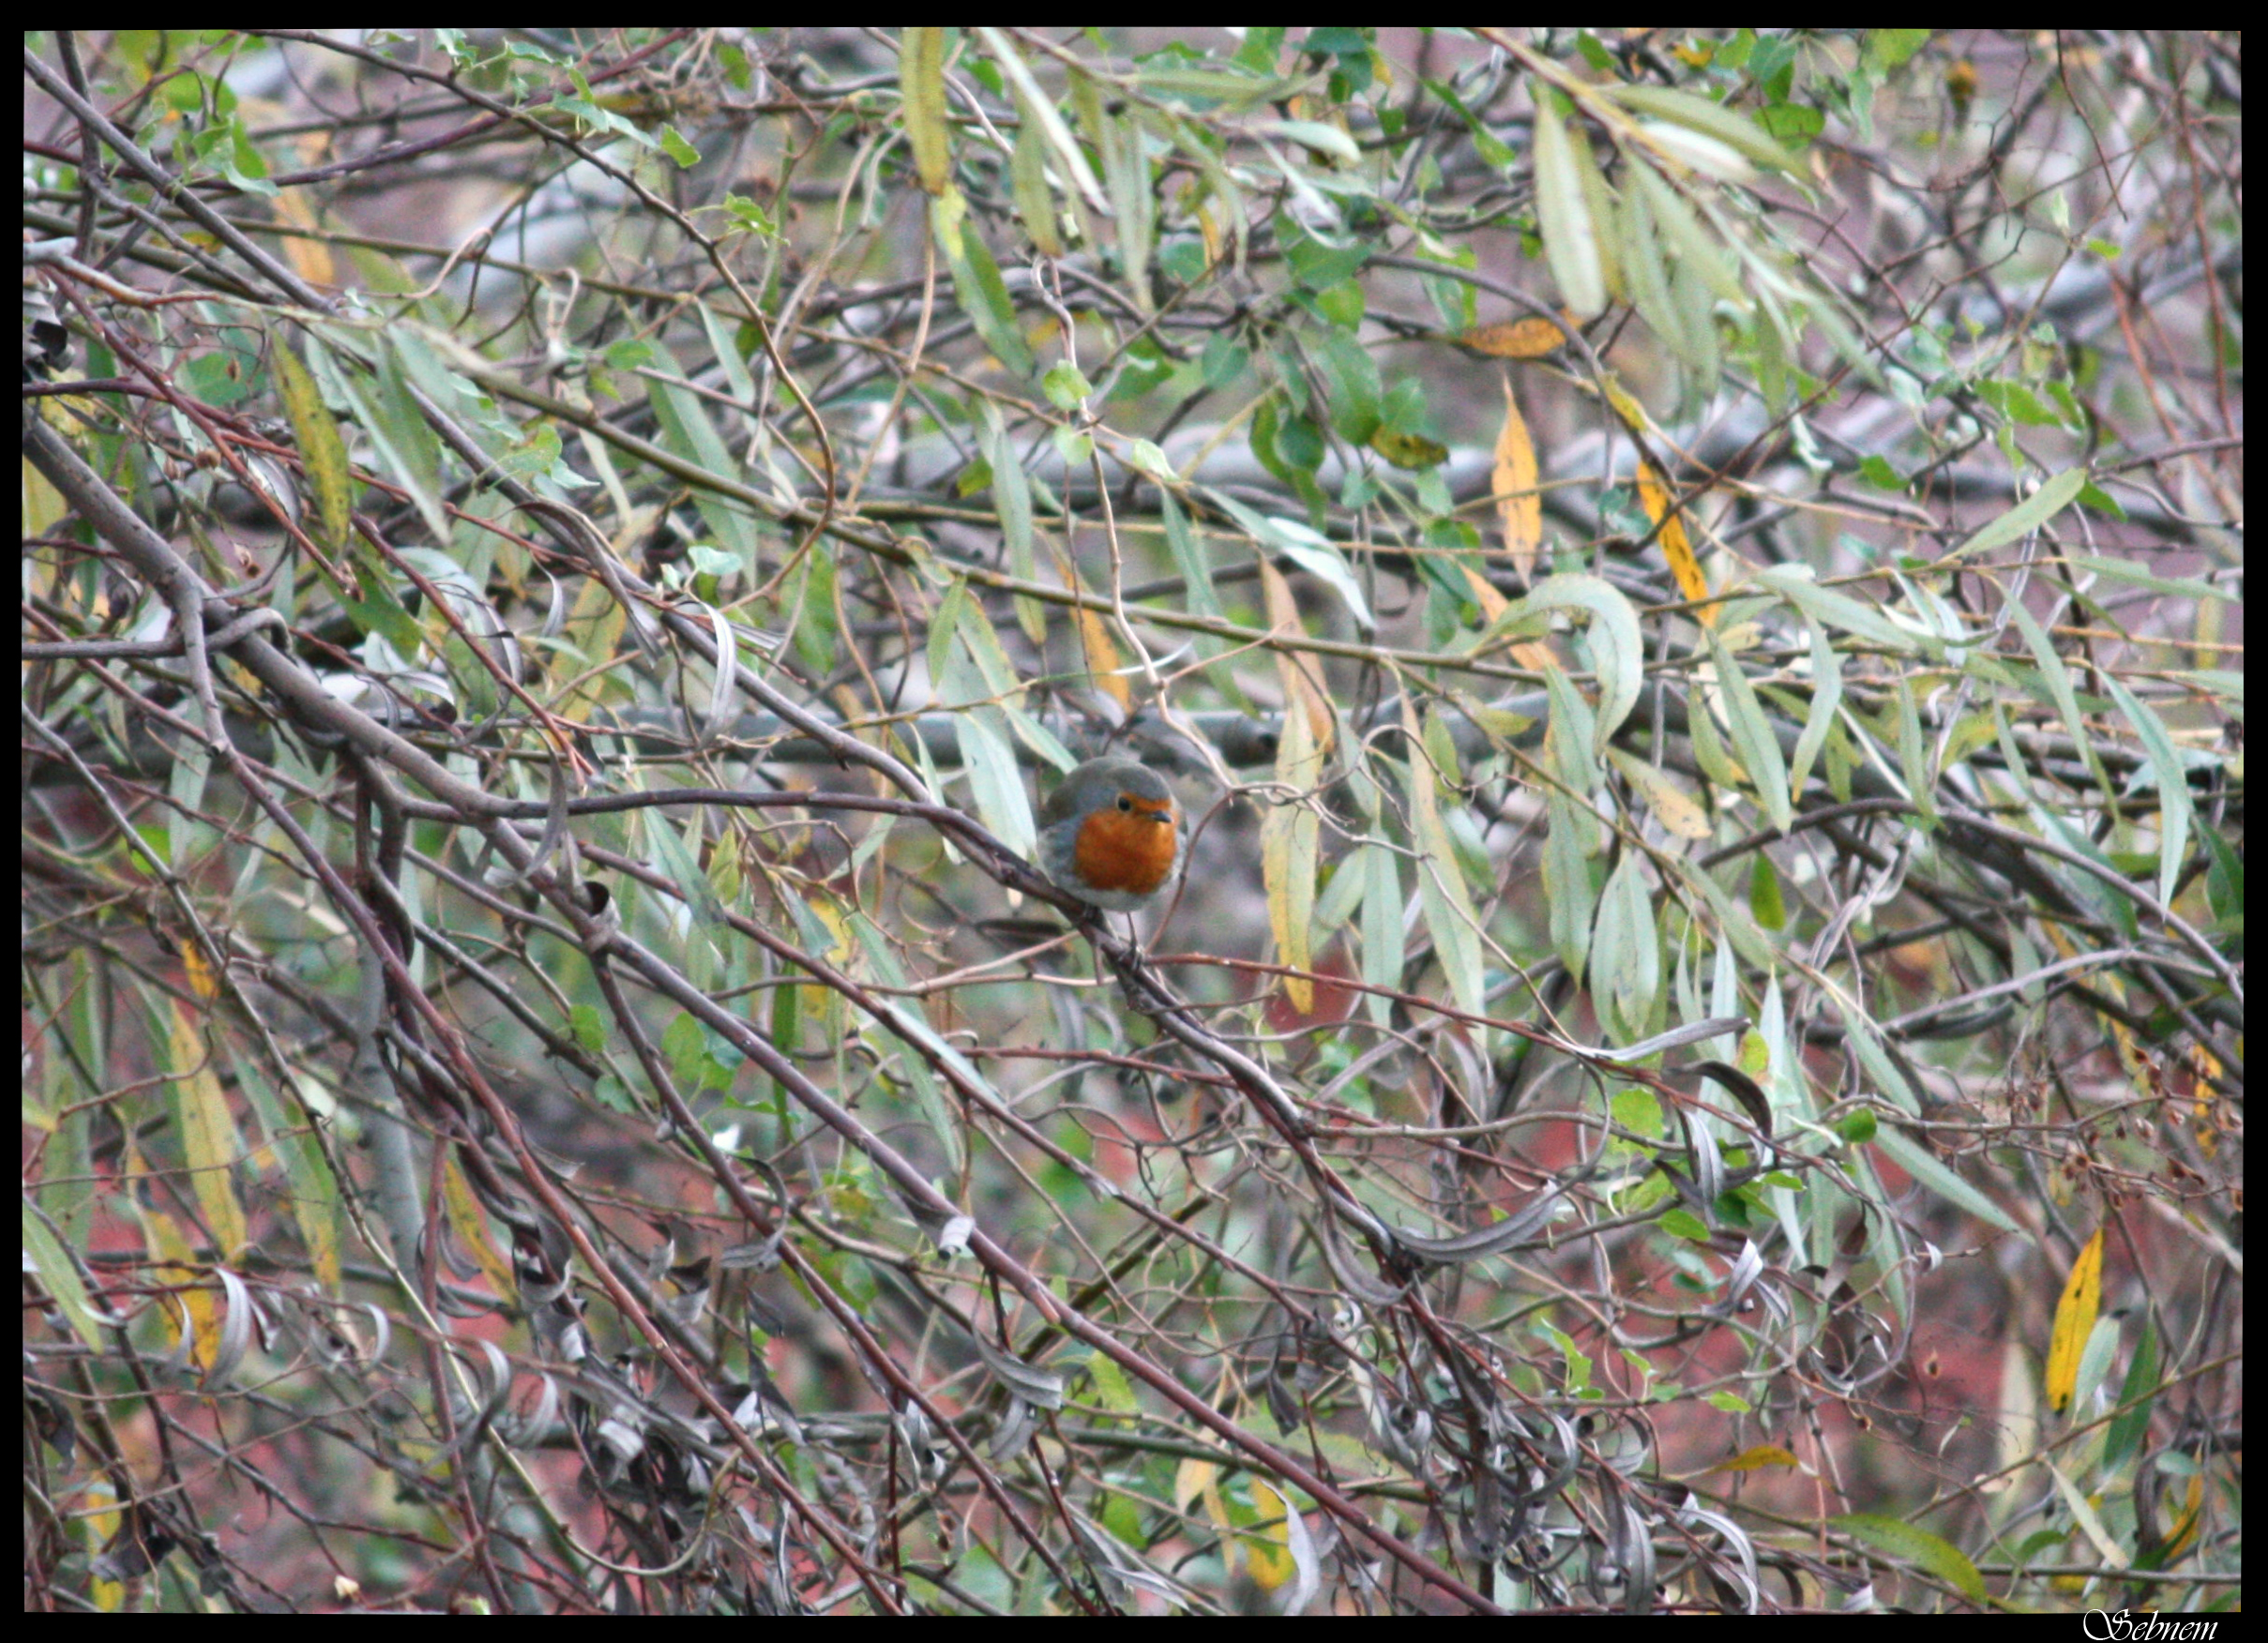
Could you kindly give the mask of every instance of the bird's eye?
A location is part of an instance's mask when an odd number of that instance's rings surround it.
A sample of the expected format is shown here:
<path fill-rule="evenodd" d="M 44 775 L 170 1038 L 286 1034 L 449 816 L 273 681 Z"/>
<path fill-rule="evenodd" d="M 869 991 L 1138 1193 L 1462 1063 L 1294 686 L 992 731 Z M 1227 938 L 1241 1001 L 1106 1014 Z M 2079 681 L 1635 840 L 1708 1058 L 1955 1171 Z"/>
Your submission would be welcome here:
<path fill-rule="evenodd" d="M 1133 808 L 1133 801 L 1129 795 L 1122 794 L 1117 801 L 1117 808 L 1123 813 L 1130 813 Z"/>

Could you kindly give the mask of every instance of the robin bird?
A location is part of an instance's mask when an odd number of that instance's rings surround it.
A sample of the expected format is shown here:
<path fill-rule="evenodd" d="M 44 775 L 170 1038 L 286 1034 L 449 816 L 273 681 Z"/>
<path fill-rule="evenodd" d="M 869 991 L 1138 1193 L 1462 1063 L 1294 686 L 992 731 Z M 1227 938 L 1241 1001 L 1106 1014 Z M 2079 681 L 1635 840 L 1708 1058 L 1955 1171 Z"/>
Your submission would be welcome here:
<path fill-rule="evenodd" d="M 1075 766 L 1042 804 L 1039 818 L 1039 862 L 1051 881 L 1074 896 L 1108 912 L 1131 912 L 1152 902 L 1169 883 L 1180 864 L 1184 847 L 1183 814 L 1163 776 L 1136 759 L 1111 755 Z"/>

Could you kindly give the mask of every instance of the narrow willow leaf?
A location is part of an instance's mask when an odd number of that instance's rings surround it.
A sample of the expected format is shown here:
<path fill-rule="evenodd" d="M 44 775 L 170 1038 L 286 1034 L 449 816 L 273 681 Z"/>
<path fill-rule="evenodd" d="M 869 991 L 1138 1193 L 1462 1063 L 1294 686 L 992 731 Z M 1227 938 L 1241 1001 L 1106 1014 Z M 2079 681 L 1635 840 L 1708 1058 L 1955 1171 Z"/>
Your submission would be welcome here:
<path fill-rule="evenodd" d="M 1711 137 L 1668 122 L 1644 120 L 1639 123 L 1640 136 L 1660 155 L 1721 182 L 1746 183 L 1755 180 L 1755 170 L 1739 151 Z"/>
<path fill-rule="evenodd" d="M 1603 175 L 1590 143 L 1586 141 L 1571 141 L 1568 149 L 1594 232 L 1605 294 L 1611 301 L 1626 299 L 1626 284 L 1613 230 L 1616 196 Z"/>
<path fill-rule="evenodd" d="M 988 396 L 981 404 L 976 432 L 979 448 L 990 469 L 992 492 L 1011 574 L 1020 580 L 1037 581 L 1030 483 L 1020 457 L 1007 435 L 998 404 Z M 1019 598 L 1017 608 L 1020 624 L 1035 644 L 1045 643 L 1045 612 L 1034 600 Z"/>
<path fill-rule="evenodd" d="M 316 503 L 326 549 L 337 555 L 349 549 L 351 531 L 351 475 L 347 454 L 336 423 L 324 403 L 312 374 L 280 338 L 272 351 L 280 387 Z M 322 346 L 311 336 L 306 344 L 311 353 Z"/>
<path fill-rule="evenodd" d="M 1828 1518 L 1829 1527 L 1850 1533 L 1882 1551 L 1910 1562 L 1951 1585 L 1982 1606 L 1990 1600 L 1982 1577 L 1969 1559 L 1951 1544 L 1899 1518 L 1878 1515 L 1846 1515 Z"/>
<path fill-rule="evenodd" d="M 1792 169 L 1793 155 L 1749 117 L 1703 97 L 1665 87 L 1635 84 L 1613 84 L 1598 87 L 1625 107 L 1678 124 L 1727 144 L 1757 164 L 1782 171 Z"/>
<path fill-rule="evenodd" d="M 947 1174 L 958 1174 L 962 1166 L 962 1144 L 958 1108 L 940 1087 L 930 1063 L 945 1064 L 974 1089 L 990 1093 L 989 1082 L 929 1022 L 922 999 L 884 1001 L 874 1018 L 908 1047 L 908 1053 L 898 1063 L 912 1089 L 915 1105 L 943 1151 Z M 874 974 L 890 989 L 903 989 L 909 981 L 891 948 L 890 939 L 861 912 L 854 912 L 848 921 Z"/>
<path fill-rule="evenodd" d="M 2077 696 L 2067 670 L 2044 626 L 2019 598 L 2008 601 L 2008 612 L 2024 639 L 2065 729 L 2082 753 L 2106 794 L 2110 791 L 2109 778 L 2101 766 L 2083 724 Z"/>
<path fill-rule="evenodd" d="M 994 27 L 980 27 L 975 30 L 1011 84 L 1023 118 L 1036 121 L 1069 182 L 1096 210 L 1107 209 L 1103 194 L 1082 151 L 1054 107 L 1011 43 Z"/>
<path fill-rule="evenodd" d="M 1262 822 L 1263 885 L 1278 961 L 1294 972 L 1312 970 L 1311 940 L 1320 821 L 1310 804 L 1294 801 L 1270 805 Z M 1286 713 L 1278 751 L 1277 776 L 1279 783 L 1302 794 L 1316 784 L 1323 763 L 1305 713 Z M 1302 1016 L 1315 1007 L 1312 977 L 1303 973 L 1282 978 L 1286 998 Z"/>
<path fill-rule="evenodd" d="M 1011 159 L 1011 187 L 1017 211 L 1036 250 L 1049 257 L 1060 257 L 1065 251 L 1051 193 L 1045 176 L 1045 139 L 1036 120 L 1027 114 L 1015 141 Z"/>
<path fill-rule="evenodd" d="M 1700 604 L 1699 618 L 1704 626 L 1715 626 L 1718 608 L 1709 600 L 1709 589 L 1680 514 L 1671 513 L 1671 495 L 1652 464 L 1640 458 L 1637 473 L 1637 487 L 1641 505 L 1657 529 L 1656 537 L 1680 590 L 1686 599 Z"/>
<path fill-rule="evenodd" d="M 1550 710 L 1544 753 L 1550 769 L 1562 784 L 1580 799 L 1587 800 L 1596 792 L 1604 776 L 1596 757 L 1595 716 L 1558 663 L 1551 661 L 1544 670 Z M 1602 845 L 1595 819 L 1583 837 L 1584 854 L 1595 855 Z"/>
<path fill-rule="evenodd" d="M 1655 929 L 1650 896 L 1637 851 L 1625 852 L 1601 896 L 1592 944 L 1591 985 L 1594 997 L 1607 1006 L 1601 1015 L 1613 1022 L 1624 1044 L 1644 1035 L 1660 987 L 1659 943 Z"/>
<path fill-rule="evenodd" d="M 1115 227 L 1122 274 L 1142 312 L 1150 312 L 1153 306 L 1149 264 L 1153 242 L 1155 203 L 1139 111 L 1130 108 L 1117 113 L 1098 97 L 1090 96 L 1081 103 L 1081 113 L 1102 158 L 1104 181 Z M 1086 76 L 1074 72 L 1074 88 L 1092 84 Z"/>
<path fill-rule="evenodd" d="M 2113 674 L 2102 675 L 2107 689 L 2138 733 L 2156 781 L 2159 801 L 2160 833 L 2158 899 L 2169 906 L 2181 881 L 2192 823 L 2193 806 L 2183 761 L 2161 719 Z"/>
<path fill-rule="evenodd" d="M 1550 264 L 1565 304 L 1580 321 L 1588 321 L 1603 310 L 1607 300 L 1596 231 L 1565 126 L 1551 103 L 1550 93 L 1539 85 L 1535 92 L 1533 163 L 1538 221 Z"/>
<path fill-rule="evenodd" d="M 1812 765 L 1831 729 L 1843 694 L 1841 656 L 1834 651 L 1818 618 L 1807 616 L 1813 689 L 1810 710 L 1791 761 L 1790 785 L 1792 794 L 1800 797 Z"/>
<path fill-rule="evenodd" d="M 1626 596 L 1598 576 L 1565 573 L 1544 578 L 1525 597 L 1509 607 L 1502 622 L 1508 625 L 1536 610 L 1550 610 L 1580 611 L 1592 618 L 1586 640 L 1599 691 L 1592 750 L 1603 749 L 1619 730 L 1637 701 L 1642 684 L 1643 641 L 1636 612 Z"/>
<path fill-rule="evenodd" d="M 1414 756 L 1410 761 L 1408 791 L 1413 840 L 1419 853 L 1417 867 L 1421 909 L 1450 991 L 1459 1007 L 1477 1016 L 1486 1013 L 1487 1001 L 1482 951 L 1476 917 L 1442 814 L 1433 768 L 1428 759 Z M 1420 741 L 1417 729 L 1405 706 L 1405 731 Z"/>
<path fill-rule="evenodd" d="M 235 1190 L 236 1172 L 244 1151 L 234 1113 L 198 1017 L 178 1001 L 169 1005 L 167 1026 L 177 1127 L 190 1184 L 220 1260 L 234 1260 L 249 1241 L 249 1222 Z"/>
<path fill-rule="evenodd" d="M 1666 773 L 1618 747 L 1606 748 L 1607 759 L 1630 782 L 1656 819 L 1674 837 L 1699 841 L 1709 837 L 1713 829 L 1700 803 L 1681 788 Z"/>
<path fill-rule="evenodd" d="M 2098 1228 L 2075 1259 L 2054 1314 L 2045 1378 L 2045 1393 L 2049 1408 L 2059 1414 L 2071 1409 L 2082 1352 L 2094 1331 L 2100 1306 L 2104 1228 Z"/>
<path fill-rule="evenodd" d="M 705 402 L 689 388 L 649 378 L 649 398 L 665 446 L 726 482 L 745 483 L 746 470 L 733 458 L 711 419 Z M 755 520 L 739 503 L 703 487 L 695 487 L 694 503 L 705 524 L 717 535 L 720 544 L 748 565 L 754 565 L 762 544 Z M 676 362 L 663 354 L 658 357 L 661 369 L 676 373 Z"/>
<path fill-rule="evenodd" d="M 1649 166 L 1633 161 L 1631 186 L 1646 194 L 1651 213 L 1679 265 L 1700 275 L 1714 294 L 1746 312 L 1751 300 L 1723 249 L 1674 186 Z"/>
<path fill-rule="evenodd" d="M 1536 452 L 1508 380 L 1504 381 L 1505 417 L 1495 445 L 1491 484 L 1507 555 L 1523 581 L 1532 575 L 1542 542 L 1542 504 L 1537 487 L 1539 473 Z M 1544 324 L 1550 322 L 1528 321 L 1522 324 Z"/>
<path fill-rule="evenodd" d="M 981 704 L 965 708 L 954 716 L 956 737 L 971 784 L 971 791 L 980 819 L 1010 850 L 1029 859 L 1035 852 L 1036 833 L 1027 795 L 1009 740 L 1002 731 L 1000 709 Z"/>
<path fill-rule="evenodd" d="M 1206 558 L 1203 546 L 1173 495 L 1161 488 L 1159 494 L 1161 523 L 1177 571 L 1185 581 L 1185 594 L 1194 613 L 1214 617 L 1224 615 L 1213 581 L 1214 573 Z"/>
<path fill-rule="evenodd" d="M 1935 791 L 1936 771 L 1931 767 L 1912 680 L 1902 673 L 1897 680 L 1894 700 L 1901 772 L 1925 826 L 1934 826 L 1936 820 Z"/>
<path fill-rule="evenodd" d="M 1365 632 L 1373 631 L 1376 626 L 1352 568 L 1337 545 L 1302 522 L 1276 516 L 1262 516 L 1220 491 L 1207 487 L 1204 494 L 1272 553 L 1281 553 L 1324 581 L 1338 594 Z"/>
<path fill-rule="evenodd" d="M 948 185 L 951 166 L 950 133 L 944 73 L 946 31 L 941 27 L 906 27 L 900 43 L 900 83 L 906 129 L 922 188 L 932 196 L 942 195 Z"/>
<path fill-rule="evenodd" d="M 2044 523 L 2069 504 L 2088 483 L 2088 470 L 2082 467 L 2066 470 L 2045 482 L 2034 493 L 1987 524 L 1955 550 L 1956 556 L 1983 551 L 2017 541 Z"/>
<path fill-rule="evenodd" d="M 1753 573 L 1755 581 L 1780 594 L 1806 615 L 1899 654 L 1910 654 L 1919 648 L 1936 656 L 1942 649 L 1934 640 L 1899 626 L 1875 607 L 1816 583 L 1807 565 L 1774 565 Z"/>
<path fill-rule="evenodd" d="M 1662 254 L 1643 188 L 1627 183 L 1622 193 L 1617 248 L 1631 302 L 1666 347 L 1684 364 L 1698 365 L 1701 351 L 1686 332 L 1686 318 L 1672 299 L 1668 268 Z M 1634 171 L 1643 163 L 1634 159 L 1631 164 Z"/>
<path fill-rule="evenodd" d="M 1792 823 L 1792 810 L 1786 763 L 1767 714 L 1736 657 L 1712 633 L 1707 637 L 1724 699 L 1733 748 L 1747 772 L 1764 811 L 1774 826 L 1785 832 Z"/>
<path fill-rule="evenodd" d="M 1550 911 L 1550 928 L 1553 946 L 1571 975 L 1581 976 L 1588 957 L 1595 901 L 1595 887 L 1583 840 L 1595 821 L 1585 807 L 1554 788 L 1545 794 L 1549 822 L 1542 864 L 1542 877 Z"/>
<path fill-rule="evenodd" d="M 949 187 L 931 205 L 932 219 L 939 244 L 952 271 L 957 301 L 990 351 L 1013 375 L 1031 377 L 1037 362 L 1018 325 L 1014 306 L 996 264 L 981 235 L 967 223 L 967 203 L 957 188 Z"/>
<path fill-rule="evenodd" d="M 1676 259 L 1671 272 L 1671 301 L 1680 309 L 1695 354 L 1691 365 L 1691 390 L 1705 396 L 1715 394 L 1721 369 L 1721 351 L 1716 324 L 1716 300 L 1692 258 Z"/>
<path fill-rule="evenodd" d="M 1405 958 L 1404 901 L 1395 852 L 1383 844 L 1369 843 L 1361 848 L 1358 860 L 1364 882 L 1360 923 L 1362 948 L 1362 979 L 1372 987 L 1398 991 L 1402 984 Z M 1371 993 L 1365 1000 L 1373 1020 L 1383 1027 L 1391 1017 L 1393 1000 Z M 1358 864 L 1349 862 L 1339 871 L 1353 871 Z"/>

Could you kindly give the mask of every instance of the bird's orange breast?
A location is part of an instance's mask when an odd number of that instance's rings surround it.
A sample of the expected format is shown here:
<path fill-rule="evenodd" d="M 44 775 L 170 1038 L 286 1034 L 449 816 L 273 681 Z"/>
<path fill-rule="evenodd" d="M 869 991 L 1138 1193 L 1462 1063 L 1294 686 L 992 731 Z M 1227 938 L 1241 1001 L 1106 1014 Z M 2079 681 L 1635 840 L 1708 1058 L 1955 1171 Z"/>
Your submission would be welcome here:
<path fill-rule="evenodd" d="M 1141 896 L 1155 892 L 1173 868 L 1178 844 L 1172 803 L 1123 795 L 1119 804 L 1097 810 L 1081 824 L 1074 854 L 1076 870 L 1088 888 L 1098 891 L 1116 891 Z"/>

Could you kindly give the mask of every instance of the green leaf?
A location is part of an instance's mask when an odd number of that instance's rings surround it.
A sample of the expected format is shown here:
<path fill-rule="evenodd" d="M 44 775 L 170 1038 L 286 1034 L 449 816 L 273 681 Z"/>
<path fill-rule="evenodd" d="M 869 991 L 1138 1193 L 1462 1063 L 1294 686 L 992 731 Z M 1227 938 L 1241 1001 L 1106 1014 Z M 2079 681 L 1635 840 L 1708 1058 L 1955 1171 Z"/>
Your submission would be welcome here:
<path fill-rule="evenodd" d="M 313 376 L 280 336 L 271 353 L 280 387 L 316 502 L 326 546 L 333 553 L 346 553 L 351 544 L 352 479 L 347 454 L 336 423 L 324 404 Z M 311 336 L 306 344 L 311 352 L 322 347 Z"/>
<path fill-rule="evenodd" d="M 1596 822 L 1586 807 L 1555 787 L 1546 791 L 1548 824 L 1542 865 L 1542 877 L 1550 911 L 1550 928 L 1553 945 L 1571 976 L 1581 976 L 1589 955 L 1597 891 L 1585 845 Z"/>
<path fill-rule="evenodd" d="M 1480 1016 L 1488 1009 L 1478 923 L 1442 815 L 1434 773 L 1429 761 L 1420 757 L 1410 760 L 1408 790 L 1421 905 L 1437 957 L 1459 1007 Z"/>
<path fill-rule="evenodd" d="M 946 30 L 940 27 L 906 27 L 901 38 L 900 76 L 906 130 L 922 188 L 932 196 L 943 195 L 949 185 L 951 164 L 950 129 L 944 75 Z"/>
<path fill-rule="evenodd" d="M 1847 631 L 1898 654 L 1910 654 L 1918 649 L 1942 655 L 1942 646 L 1931 637 L 1916 634 L 1896 624 L 1877 607 L 1818 584 L 1807 565 L 1783 565 L 1766 567 L 1754 573 L 1754 580 L 1784 596 L 1800 610 L 1826 626 Z"/>
<path fill-rule="evenodd" d="M 1603 311 L 1607 299 L 1598 239 L 1580 173 L 1572 156 L 1568 132 L 1549 93 L 1538 85 L 1535 101 L 1533 161 L 1538 222 L 1552 275 L 1569 309 L 1586 322 Z"/>
<path fill-rule="evenodd" d="M 1793 821 L 1788 771 L 1773 725 L 1737 657 L 1726 649 L 1713 629 L 1707 638 L 1724 699 L 1733 749 L 1747 773 L 1766 815 L 1777 829 L 1786 832 Z M 1706 711 L 1697 702 L 1695 713 Z"/>
<path fill-rule="evenodd" d="M 1079 369 L 1069 360 L 1061 360 L 1048 369 L 1041 381 L 1042 388 L 1049 399 L 1060 409 L 1068 412 L 1077 410 L 1083 399 L 1093 392 L 1092 385 Z"/>
<path fill-rule="evenodd" d="M 1475 643 L 1474 650 L 1482 650 L 1539 610 L 1562 610 L 1583 613 L 1593 618 L 1585 640 L 1600 691 L 1592 740 L 1593 752 L 1602 752 L 1636 705 L 1642 686 L 1643 641 L 1637 614 L 1626 596 L 1602 579 L 1585 574 L 1558 573 L 1542 579 L 1525 596 L 1506 609 Z"/>
<path fill-rule="evenodd" d="M 2185 765 L 2161 719 L 2112 673 L 2102 675 L 2107 689 L 2137 731 L 2157 784 L 2161 842 L 2159 853 L 2158 900 L 2170 907 L 2182 878 L 2194 812 Z"/>
<path fill-rule="evenodd" d="M 2086 468 L 2070 468 L 2045 482 L 2038 490 L 1983 527 L 1954 550 L 1957 556 L 1988 550 L 2021 539 L 2072 502 L 2089 481 Z"/>
<path fill-rule="evenodd" d="M 1593 995 L 1608 1006 L 1604 1014 L 1613 1021 L 1624 1043 L 1644 1037 L 1660 986 L 1660 957 L 1649 891 L 1636 851 L 1625 852 L 1601 895 L 1591 949 Z"/>
<path fill-rule="evenodd" d="M 1971 1560 L 1949 1543 L 1899 1518 L 1869 1514 L 1852 1514 L 1829 1517 L 1829 1526 L 1844 1531 L 1883 1552 L 1913 1564 L 1949 1584 L 1978 1604 L 1986 1604 L 1989 1598 L 1982 1577 Z"/>
<path fill-rule="evenodd" d="M 1364 632 L 1373 631 L 1376 626 L 1350 565 L 1338 547 L 1304 523 L 1274 516 L 1263 517 L 1220 491 L 1206 487 L 1205 495 L 1272 552 L 1283 555 L 1316 576 L 1338 593 Z"/>
<path fill-rule="evenodd" d="M 1895 1123 L 1882 1127 L 1871 1144 L 1899 1165 L 1918 1183 L 1967 1213 L 2013 1236 L 2029 1237 L 2022 1228 L 1980 1191 L 1938 1160 L 1923 1143 L 1911 1138 Z"/>
<path fill-rule="evenodd" d="M 1037 364 L 1018 325 L 1014 307 L 997 265 L 980 235 L 968 228 L 966 200 L 949 183 L 942 196 L 931 203 L 932 220 L 939 244 L 953 273 L 956 299 L 991 352 L 1013 375 L 1029 378 Z"/>
<path fill-rule="evenodd" d="M 1383 386 L 1376 362 L 1353 338 L 1343 331 L 1332 330 L 1308 339 L 1309 351 L 1322 368 L 1329 386 L 1329 413 L 1334 426 L 1342 437 L 1354 444 L 1367 444 L 1380 427 Z"/>

